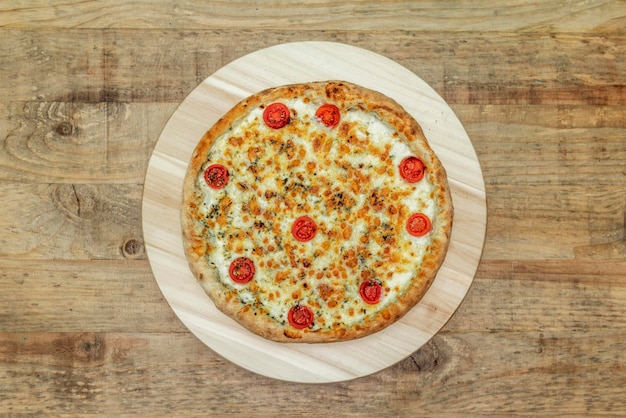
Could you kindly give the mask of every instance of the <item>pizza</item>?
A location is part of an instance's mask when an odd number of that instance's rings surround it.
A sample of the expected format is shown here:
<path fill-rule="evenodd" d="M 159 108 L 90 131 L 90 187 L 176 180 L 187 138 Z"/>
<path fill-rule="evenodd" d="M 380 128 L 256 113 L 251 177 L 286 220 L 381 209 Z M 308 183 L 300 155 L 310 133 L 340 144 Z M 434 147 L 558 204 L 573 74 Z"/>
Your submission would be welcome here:
<path fill-rule="evenodd" d="M 432 283 L 446 255 L 452 226 L 453 208 L 446 173 L 415 119 L 392 99 L 376 91 L 343 81 L 325 81 L 275 87 L 252 95 L 231 108 L 201 139 L 194 150 L 184 179 L 181 216 L 184 249 L 191 271 L 218 309 L 250 331 L 273 341 L 316 343 L 351 340 L 375 333 L 398 320 L 419 302 Z"/>

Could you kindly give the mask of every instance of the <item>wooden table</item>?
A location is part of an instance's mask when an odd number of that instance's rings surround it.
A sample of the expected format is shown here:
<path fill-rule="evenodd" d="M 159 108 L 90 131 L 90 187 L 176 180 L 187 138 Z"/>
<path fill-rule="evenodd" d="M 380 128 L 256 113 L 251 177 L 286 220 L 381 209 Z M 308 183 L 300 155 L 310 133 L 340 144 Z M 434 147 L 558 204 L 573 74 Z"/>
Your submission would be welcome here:
<path fill-rule="evenodd" d="M 377 416 L 525 414 L 541 415 L 626 414 L 626 5 L 625 1 L 547 2 L 447 2 L 370 1 L 297 3 L 289 2 L 51 2 L 0 1 L 0 413 L 195 415 L 362 415 Z M 159 134 L 179 104 L 201 81 L 232 60 L 270 45 L 308 40 L 341 42 L 383 54 L 419 75 L 448 102 L 466 128 L 482 165 L 487 195 L 488 220 L 485 247 L 473 285 L 453 319 L 434 338 L 404 361 L 370 376 L 338 383 L 314 385 L 283 382 L 252 373 L 220 357 L 191 334 L 176 317 L 155 283 L 143 243 L 141 208 L 145 170 Z"/>

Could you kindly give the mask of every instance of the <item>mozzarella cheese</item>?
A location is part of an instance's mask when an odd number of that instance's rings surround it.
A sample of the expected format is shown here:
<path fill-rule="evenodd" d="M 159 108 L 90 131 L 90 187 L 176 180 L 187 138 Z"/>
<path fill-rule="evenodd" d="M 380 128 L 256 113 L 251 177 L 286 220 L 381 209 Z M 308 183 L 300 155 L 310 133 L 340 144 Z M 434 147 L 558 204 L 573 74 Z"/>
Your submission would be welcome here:
<path fill-rule="evenodd" d="M 286 324 L 288 310 L 296 304 L 309 306 L 316 316 L 311 329 L 328 329 L 353 326 L 384 309 L 406 290 L 415 275 L 430 243 L 429 236 L 415 237 L 406 232 L 406 220 L 412 213 L 420 212 L 435 220 L 435 208 L 432 202 L 434 187 L 428 175 L 416 183 L 407 183 L 397 172 L 402 159 L 413 154 L 402 136 L 374 113 L 355 108 L 343 111 L 338 126 L 327 128 L 314 117 L 321 103 L 310 100 L 293 99 L 282 101 L 291 111 L 291 123 L 280 129 L 271 129 L 263 123 L 263 105 L 252 109 L 215 140 L 208 154 L 206 164 L 198 174 L 196 185 L 201 201 L 202 234 L 212 250 L 210 263 L 216 270 L 225 289 L 234 289 L 243 302 L 252 305 L 282 324 Z M 253 260 L 256 270 L 253 281 L 245 284 L 237 284 L 228 276 L 231 260 L 242 256 Z M 291 227 L 294 220 L 303 215 L 313 218 L 318 228 L 315 238 L 307 242 L 299 242 L 292 236 Z M 217 190 L 209 187 L 203 179 L 203 169 L 212 164 L 221 164 L 228 168 L 230 177 L 226 187 Z M 359 296 L 359 286 L 366 277 L 382 282 L 383 294 L 379 304 L 367 304 Z"/>

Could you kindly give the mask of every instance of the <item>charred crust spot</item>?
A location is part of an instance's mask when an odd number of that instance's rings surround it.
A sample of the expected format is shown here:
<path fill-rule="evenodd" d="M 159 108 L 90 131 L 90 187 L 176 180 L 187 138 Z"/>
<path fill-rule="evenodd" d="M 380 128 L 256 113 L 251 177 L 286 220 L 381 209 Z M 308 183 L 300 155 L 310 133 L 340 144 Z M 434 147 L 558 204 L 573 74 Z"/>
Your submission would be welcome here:
<path fill-rule="evenodd" d="M 347 97 L 347 93 L 348 87 L 341 83 L 330 83 L 326 86 L 325 91 L 326 97 L 333 100 L 338 101 L 345 100 Z"/>

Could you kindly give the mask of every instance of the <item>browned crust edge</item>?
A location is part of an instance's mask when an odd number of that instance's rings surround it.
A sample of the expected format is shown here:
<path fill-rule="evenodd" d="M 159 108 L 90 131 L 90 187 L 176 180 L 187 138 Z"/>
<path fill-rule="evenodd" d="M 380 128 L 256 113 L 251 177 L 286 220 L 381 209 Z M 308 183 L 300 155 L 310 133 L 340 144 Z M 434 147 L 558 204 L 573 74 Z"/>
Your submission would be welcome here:
<path fill-rule="evenodd" d="M 268 89 L 253 95 L 237 104 L 202 137 L 193 153 L 184 179 L 181 216 L 184 249 L 190 268 L 218 309 L 237 321 L 252 332 L 271 340 L 283 342 L 319 343 L 350 340 L 372 334 L 385 328 L 398 320 L 420 301 L 433 282 L 446 256 L 453 222 L 453 206 L 445 169 L 430 147 L 418 123 L 394 100 L 382 94 L 348 82 L 335 80 L 284 86 Z M 414 153 L 423 159 L 429 169 L 427 173 L 436 188 L 435 198 L 437 202 L 438 213 L 433 225 L 431 252 L 427 252 L 418 274 L 409 288 L 394 304 L 360 327 L 341 330 L 333 330 L 314 332 L 308 329 L 298 330 L 261 315 L 254 315 L 254 310 L 239 301 L 234 291 L 226 288 L 219 280 L 216 270 L 209 268 L 205 260 L 210 248 L 204 240 L 198 238 L 196 203 L 195 180 L 214 141 L 238 119 L 247 113 L 249 109 L 263 102 L 267 103 L 287 96 L 296 97 L 311 89 L 322 89 L 329 101 L 351 103 L 355 105 L 364 105 L 367 109 L 378 113 L 407 138 L 408 144 Z"/>

